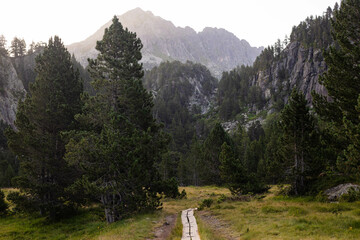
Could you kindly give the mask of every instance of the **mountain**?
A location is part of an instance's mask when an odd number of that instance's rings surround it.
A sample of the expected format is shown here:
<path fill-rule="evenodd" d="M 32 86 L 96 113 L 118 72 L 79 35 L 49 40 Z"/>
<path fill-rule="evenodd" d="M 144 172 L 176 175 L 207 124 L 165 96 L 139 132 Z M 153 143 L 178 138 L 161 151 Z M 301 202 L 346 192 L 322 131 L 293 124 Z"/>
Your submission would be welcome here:
<path fill-rule="evenodd" d="M 206 28 L 201 32 L 197 33 L 192 28 L 188 27 L 183 28 L 174 26 L 171 22 L 154 15 L 149 11 L 144 11 L 139 8 L 137 8 L 119 16 L 120 22 L 131 31 L 136 32 L 144 46 L 142 50 L 143 57 L 142 61 L 146 70 L 158 65 L 163 61 L 172 61 L 177 60 L 183 62 L 190 61 L 203 64 L 211 71 L 214 76 L 220 77 L 223 71 L 227 71 L 239 65 L 251 65 L 259 54 L 263 48 L 251 47 L 247 41 L 238 39 L 235 35 L 223 29 L 213 28 Z M 95 58 L 97 54 L 95 47 L 97 40 L 101 40 L 105 29 L 110 26 L 111 20 L 92 35 L 83 41 L 67 46 L 68 50 L 75 55 L 77 59 L 83 66 L 87 66 L 87 58 Z"/>

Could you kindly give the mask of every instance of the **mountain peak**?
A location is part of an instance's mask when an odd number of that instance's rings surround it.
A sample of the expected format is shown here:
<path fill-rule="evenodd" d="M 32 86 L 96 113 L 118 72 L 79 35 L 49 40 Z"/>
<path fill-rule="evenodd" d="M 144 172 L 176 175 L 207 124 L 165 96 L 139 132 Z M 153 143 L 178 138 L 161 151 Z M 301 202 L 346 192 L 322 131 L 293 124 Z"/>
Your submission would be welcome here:
<path fill-rule="evenodd" d="M 203 64 L 208 67 L 214 76 L 220 77 L 223 71 L 227 71 L 239 65 L 251 65 L 260 53 L 260 49 L 253 47 L 238 38 L 232 33 L 222 28 L 206 28 L 201 32 L 198 33 L 190 27 L 177 27 L 170 21 L 164 19 L 140 8 L 135 8 L 118 17 L 123 26 L 136 33 L 143 43 L 142 53 L 143 57 L 142 61 L 147 70 L 159 65 L 163 61 L 172 61 L 177 60 L 183 62 L 190 61 Z M 111 21 L 110 21 L 91 36 L 82 42 L 74 44 L 68 46 L 68 50 L 75 55 L 78 61 L 86 67 L 88 58 L 96 58 L 98 53 L 95 49 L 96 41 L 101 39 L 104 33 L 105 28 L 110 27 Z"/>
<path fill-rule="evenodd" d="M 135 17 L 143 15 L 151 16 L 154 17 L 154 14 L 150 11 L 145 11 L 139 7 L 133 9 L 128 11 L 122 15 L 120 16 L 130 16 Z"/>

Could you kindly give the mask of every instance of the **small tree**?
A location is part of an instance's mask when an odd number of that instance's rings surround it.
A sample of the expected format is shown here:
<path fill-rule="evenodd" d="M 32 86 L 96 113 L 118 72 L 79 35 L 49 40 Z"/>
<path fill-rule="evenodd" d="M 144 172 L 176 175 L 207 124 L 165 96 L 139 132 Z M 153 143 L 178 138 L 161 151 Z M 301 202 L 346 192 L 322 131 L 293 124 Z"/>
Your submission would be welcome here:
<path fill-rule="evenodd" d="M 296 195 L 303 193 L 305 190 L 305 172 L 308 165 L 312 162 L 311 149 L 311 136 L 314 130 L 314 120 L 307 106 L 307 102 L 303 93 L 298 91 L 294 88 L 291 94 L 288 105 L 287 104 L 281 114 L 281 125 L 283 129 L 283 156 L 292 167 L 292 171 L 291 178 L 293 190 Z"/>
<path fill-rule="evenodd" d="M 268 188 L 257 178 L 255 174 L 250 174 L 248 173 L 239 159 L 235 157 L 234 151 L 225 141 L 221 147 L 221 152 L 219 158 L 220 164 L 221 162 L 220 169 L 220 175 L 223 181 L 228 187 L 232 194 L 235 195 L 251 193 L 260 193 L 266 191 Z"/>

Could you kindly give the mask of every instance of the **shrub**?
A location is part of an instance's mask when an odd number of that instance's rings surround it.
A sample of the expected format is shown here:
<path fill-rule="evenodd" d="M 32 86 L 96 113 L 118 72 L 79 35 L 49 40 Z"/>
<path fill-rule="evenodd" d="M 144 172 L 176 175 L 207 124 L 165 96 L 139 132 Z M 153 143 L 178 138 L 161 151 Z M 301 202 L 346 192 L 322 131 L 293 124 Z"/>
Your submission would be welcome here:
<path fill-rule="evenodd" d="M 16 206 L 12 209 L 16 212 L 25 212 L 29 213 L 30 212 L 34 212 L 36 209 L 36 207 L 31 200 L 31 199 L 26 196 L 21 194 L 18 192 L 12 192 L 8 194 L 7 199 L 10 202 Z"/>
<path fill-rule="evenodd" d="M 9 206 L 5 201 L 5 195 L 3 191 L 1 189 L 0 192 L 0 215 L 5 214 L 6 214 Z"/>
<path fill-rule="evenodd" d="M 340 198 L 339 200 L 342 202 L 351 202 L 360 201 L 360 191 L 353 188 L 351 188 L 349 189 L 347 194 L 343 194 Z"/>
<path fill-rule="evenodd" d="M 202 200 L 201 204 L 200 202 L 199 204 L 199 208 L 197 209 L 202 210 L 205 208 L 210 208 L 213 203 L 213 199 L 209 198 L 207 199 Z"/>
<path fill-rule="evenodd" d="M 218 199 L 217 198 L 217 203 L 221 203 L 225 201 L 226 200 L 226 196 L 223 194 L 222 193 Z"/>

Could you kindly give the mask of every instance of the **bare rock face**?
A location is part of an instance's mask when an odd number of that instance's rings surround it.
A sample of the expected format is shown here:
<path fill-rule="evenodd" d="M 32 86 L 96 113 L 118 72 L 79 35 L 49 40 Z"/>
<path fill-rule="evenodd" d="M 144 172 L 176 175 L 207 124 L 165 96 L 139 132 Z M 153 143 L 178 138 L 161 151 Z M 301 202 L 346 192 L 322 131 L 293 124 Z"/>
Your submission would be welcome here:
<path fill-rule="evenodd" d="M 0 56 L 0 119 L 10 125 L 13 126 L 16 116 L 16 112 L 19 101 L 25 97 L 26 92 L 24 88 L 23 82 L 19 78 L 17 72 L 11 61 L 9 57 Z"/>
<path fill-rule="evenodd" d="M 142 59 L 145 69 L 150 69 L 164 61 L 172 61 L 177 60 L 183 62 L 190 61 L 203 64 L 210 70 L 213 75 L 219 78 L 223 71 L 228 71 L 239 65 L 251 65 L 264 48 L 251 47 L 247 41 L 238 39 L 235 35 L 223 29 L 211 28 L 205 28 L 202 32 L 198 33 L 189 27 L 182 28 L 174 26 L 171 22 L 154 15 L 150 11 L 145 12 L 139 8 L 137 8 L 119 16 L 119 21 L 132 32 L 136 32 L 144 46 L 142 50 L 143 59 Z M 98 53 L 95 49 L 97 39 L 101 40 L 105 29 L 111 25 L 111 21 L 107 23 L 91 36 L 83 41 L 69 45 L 68 50 L 75 55 L 77 60 L 86 67 L 88 58 L 96 58 Z"/>
<path fill-rule="evenodd" d="M 326 71 L 326 65 L 322 55 L 321 50 L 311 48 L 313 47 L 306 48 L 298 42 L 291 42 L 284 50 L 281 54 L 280 59 L 274 62 L 271 67 L 263 71 L 258 72 L 253 79 L 252 84 L 260 87 L 267 102 L 266 109 L 271 109 L 274 104 L 273 97 L 276 95 L 283 100 L 284 104 L 287 102 L 292 89 L 296 87 L 304 93 L 307 100 L 312 104 L 312 98 L 311 93 L 313 90 L 316 92 L 326 96 L 327 92 L 324 86 L 319 83 L 319 76 Z"/>
<path fill-rule="evenodd" d="M 329 189 L 324 192 L 328 197 L 328 200 L 333 201 L 335 201 L 339 199 L 343 194 L 347 194 L 349 190 L 350 189 L 352 188 L 357 191 L 360 191 L 360 185 L 352 184 L 353 183 L 349 183 L 345 184 L 341 184 L 335 187 Z"/>

